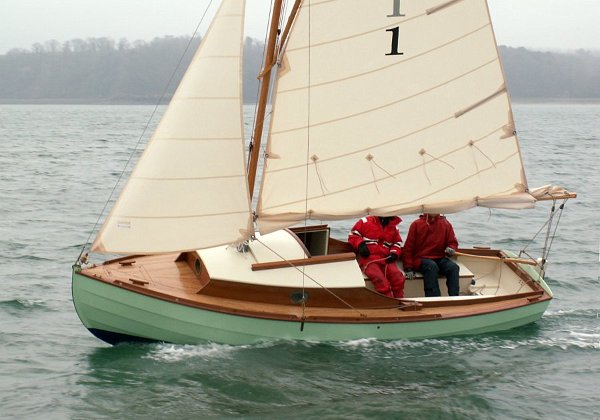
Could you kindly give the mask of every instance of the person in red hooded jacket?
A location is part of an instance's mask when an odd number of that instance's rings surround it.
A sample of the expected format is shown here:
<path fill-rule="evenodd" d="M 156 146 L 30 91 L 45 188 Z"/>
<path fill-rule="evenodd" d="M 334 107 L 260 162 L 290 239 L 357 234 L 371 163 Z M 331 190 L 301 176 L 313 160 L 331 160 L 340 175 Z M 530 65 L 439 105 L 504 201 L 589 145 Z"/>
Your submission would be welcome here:
<path fill-rule="evenodd" d="M 397 226 L 402 221 L 398 216 L 390 217 L 367 216 L 360 219 L 354 225 L 348 238 L 348 242 L 359 255 L 359 265 L 367 277 L 371 280 L 376 291 L 390 297 L 403 298 L 405 277 L 398 267 L 395 262 L 399 260 L 402 254 L 401 239 Z"/>
<path fill-rule="evenodd" d="M 453 257 L 458 247 L 458 243 L 452 226 L 446 218 L 437 214 L 427 214 L 422 215 L 411 224 L 403 250 L 403 262 L 406 278 L 410 279 L 414 278 L 414 270 L 423 273 L 425 297 L 441 296 L 438 280 L 438 274 L 445 275 L 447 280 L 448 294 L 452 296 L 459 296 L 459 266 L 448 257 Z"/>

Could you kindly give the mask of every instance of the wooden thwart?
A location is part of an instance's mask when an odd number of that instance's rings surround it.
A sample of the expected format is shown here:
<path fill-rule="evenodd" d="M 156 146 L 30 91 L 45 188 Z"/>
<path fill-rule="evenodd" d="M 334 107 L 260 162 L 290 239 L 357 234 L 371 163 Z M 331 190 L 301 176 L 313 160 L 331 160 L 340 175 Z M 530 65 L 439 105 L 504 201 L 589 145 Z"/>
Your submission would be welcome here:
<path fill-rule="evenodd" d="M 344 253 L 340 254 L 326 255 L 320 256 L 316 256 L 309 258 L 278 261 L 252 264 L 252 271 L 283 268 L 302 266 L 345 261 L 355 260 L 357 256 L 353 253 Z"/>

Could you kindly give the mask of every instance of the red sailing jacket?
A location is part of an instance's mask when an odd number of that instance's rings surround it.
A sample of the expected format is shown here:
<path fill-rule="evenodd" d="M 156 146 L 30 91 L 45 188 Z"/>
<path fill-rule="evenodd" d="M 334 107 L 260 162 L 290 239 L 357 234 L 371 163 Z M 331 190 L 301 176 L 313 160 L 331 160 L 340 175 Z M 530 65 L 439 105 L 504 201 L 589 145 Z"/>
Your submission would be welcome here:
<path fill-rule="evenodd" d="M 445 257 L 445 251 L 446 247 L 450 247 L 457 251 L 458 243 L 453 228 L 449 221 L 443 216 L 422 215 L 411 224 L 409 230 L 403 250 L 404 255 L 403 260 L 404 269 L 409 269 L 418 270 L 421 265 L 421 258 L 428 258 L 435 259 Z"/>
<path fill-rule="evenodd" d="M 370 261 L 383 259 L 391 253 L 396 253 L 400 259 L 402 252 L 401 244 L 402 240 L 397 227 L 401 220 L 398 216 L 393 216 L 385 227 L 383 227 L 378 216 L 369 216 L 361 218 L 354 226 L 347 240 L 356 251 L 363 240 L 367 245 L 370 252 L 370 256 L 366 258 L 359 257 L 359 264 L 363 266 Z"/>

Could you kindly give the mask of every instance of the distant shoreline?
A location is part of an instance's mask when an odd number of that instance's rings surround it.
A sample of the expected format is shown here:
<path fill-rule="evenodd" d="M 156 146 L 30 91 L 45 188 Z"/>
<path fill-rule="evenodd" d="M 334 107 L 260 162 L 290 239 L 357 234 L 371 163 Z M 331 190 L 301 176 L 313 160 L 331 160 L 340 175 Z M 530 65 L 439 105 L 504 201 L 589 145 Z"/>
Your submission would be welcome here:
<path fill-rule="evenodd" d="M 600 104 L 600 98 L 511 98 L 512 103 L 517 104 L 576 104 Z"/>
<path fill-rule="evenodd" d="M 5 55 L 0 55 L 0 104 L 144 105 L 166 104 L 175 91 L 192 57 L 192 50 L 187 47 L 189 39 L 182 37 L 155 38 L 151 43 L 117 43 L 107 38 L 76 40 L 61 46 L 51 42 L 47 44 L 37 44 L 35 51 L 17 50 Z M 515 103 L 554 103 L 583 104 L 600 102 L 600 54 L 588 51 L 578 51 L 569 54 L 544 52 L 512 47 L 498 46 L 505 75 L 505 84 Z M 244 54 L 242 79 L 244 104 L 256 102 L 259 83 L 255 76 L 261 72 L 264 47 L 262 42 L 248 38 L 244 41 Z M 174 63 L 181 63 L 175 71 Z M 182 50 L 188 52 L 182 56 Z"/>
<path fill-rule="evenodd" d="M 158 100 L 142 99 L 120 99 L 118 100 L 82 99 L 24 99 L 0 98 L 0 105 L 144 105 L 146 106 L 157 105 Z M 600 98 L 519 98 L 512 97 L 512 104 L 600 104 Z M 167 105 L 170 100 L 164 100 L 158 105 Z M 252 102 L 245 103 L 243 105 L 252 105 Z"/>
<path fill-rule="evenodd" d="M 86 99 L 80 98 L 75 99 L 73 98 L 58 99 L 54 98 L 50 99 L 24 99 L 0 98 L 0 104 L 7 105 L 86 105 L 155 105 L 159 102 L 158 99 L 108 99 L 104 99 L 90 98 Z M 160 102 L 160 105 L 165 105 L 169 103 L 170 98 Z"/>

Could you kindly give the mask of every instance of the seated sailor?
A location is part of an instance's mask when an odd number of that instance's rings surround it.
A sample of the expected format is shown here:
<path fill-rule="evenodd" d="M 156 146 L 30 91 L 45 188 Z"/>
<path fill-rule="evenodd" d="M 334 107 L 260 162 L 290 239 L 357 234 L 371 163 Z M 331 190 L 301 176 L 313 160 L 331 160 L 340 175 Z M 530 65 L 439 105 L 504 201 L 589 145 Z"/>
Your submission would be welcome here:
<path fill-rule="evenodd" d="M 458 243 L 452 226 L 447 219 L 439 214 L 424 213 L 411 224 L 409 230 L 403 250 L 403 260 L 404 270 L 408 279 L 414 278 L 414 271 L 423 273 L 425 297 L 441 296 L 438 280 L 440 274 L 445 276 L 449 296 L 459 296 L 459 266 L 449 258 L 455 254 L 458 247 Z"/>
<path fill-rule="evenodd" d="M 403 298 L 405 277 L 396 264 L 402 255 L 401 238 L 397 227 L 401 220 L 398 216 L 390 217 L 366 216 L 357 221 L 348 237 L 348 242 L 359 255 L 359 264 L 365 275 L 371 280 L 376 291 L 390 297 Z"/>

